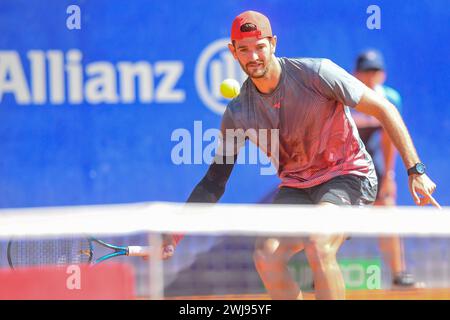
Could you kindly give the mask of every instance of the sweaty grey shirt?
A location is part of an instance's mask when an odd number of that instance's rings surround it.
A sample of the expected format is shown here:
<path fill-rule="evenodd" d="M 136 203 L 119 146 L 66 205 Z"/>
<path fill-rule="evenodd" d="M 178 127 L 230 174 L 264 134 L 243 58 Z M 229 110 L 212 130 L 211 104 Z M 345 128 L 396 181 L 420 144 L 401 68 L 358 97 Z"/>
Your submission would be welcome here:
<path fill-rule="evenodd" d="M 244 138 L 248 138 L 267 154 L 276 168 L 281 181 L 281 186 L 300 188 L 308 188 L 325 182 L 337 176 L 351 174 L 368 178 L 373 187 L 377 184 L 373 163 L 358 135 L 358 131 L 347 107 L 355 107 L 361 98 L 365 89 L 365 85 L 328 59 L 319 59 L 305 58 L 299 59 L 277 58 L 281 65 L 281 78 L 275 90 L 269 94 L 260 93 L 249 78 L 245 81 L 238 96 L 229 103 L 222 119 L 221 129 L 224 140 L 217 154 L 236 155 L 243 144 Z"/>

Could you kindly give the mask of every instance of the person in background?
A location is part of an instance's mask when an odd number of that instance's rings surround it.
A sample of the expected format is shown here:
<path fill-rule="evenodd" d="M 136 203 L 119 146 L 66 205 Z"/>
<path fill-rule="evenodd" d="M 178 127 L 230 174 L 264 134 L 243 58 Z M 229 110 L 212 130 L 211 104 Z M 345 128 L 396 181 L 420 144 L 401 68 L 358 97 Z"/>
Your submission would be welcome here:
<path fill-rule="evenodd" d="M 391 140 L 379 121 L 374 117 L 357 111 L 352 109 L 352 115 L 358 129 L 360 137 L 366 147 L 374 162 L 379 184 L 377 196 L 374 205 L 385 206 L 392 206 L 396 205 L 397 192 L 397 186 L 395 178 L 395 164 L 397 151 Z M 383 55 L 378 50 L 367 50 L 359 55 L 356 60 L 356 65 L 354 73 L 355 77 L 393 104 L 401 114 L 402 108 L 402 100 L 400 95 L 396 90 L 385 85 L 386 75 Z M 397 288 L 411 288 L 417 285 L 414 280 L 412 275 L 407 272 L 404 257 L 402 240 L 398 236 L 380 238 L 380 248 L 387 264 L 389 264 L 392 276 L 393 286 Z"/>

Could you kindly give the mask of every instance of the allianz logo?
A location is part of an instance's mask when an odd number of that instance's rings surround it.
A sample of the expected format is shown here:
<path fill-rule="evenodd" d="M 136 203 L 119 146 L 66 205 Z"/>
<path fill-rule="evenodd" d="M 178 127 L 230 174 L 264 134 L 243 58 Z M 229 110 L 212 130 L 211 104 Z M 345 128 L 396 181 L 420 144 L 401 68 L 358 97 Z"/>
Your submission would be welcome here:
<path fill-rule="evenodd" d="M 184 71 L 184 60 L 178 60 L 149 62 L 144 60 L 138 61 L 119 61 L 115 63 L 108 61 L 95 61 L 87 63 L 83 60 L 83 53 L 77 49 L 72 49 L 65 52 L 60 50 L 29 50 L 23 55 L 13 50 L 0 50 L 0 103 L 4 101 L 6 95 L 11 95 L 18 105 L 40 105 L 51 104 L 55 105 L 70 104 L 76 105 L 83 104 L 115 104 L 186 103 L 187 91 L 181 87 L 180 81 Z M 198 95 L 202 103 L 211 111 L 220 115 L 224 112 L 228 101 L 221 96 L 219 88 L 222 81 L 227 78 L 233 78 L 242 84 L 247 77 L 226 47 L 230 39 L 224 38 L 212 42 L 201 51 L 196 63 L 194 79 Z"/>
<path fill-rule="evenodd" d="M 195 72 L 195 81 L 198 94 L 203 103 L 212 111 L 221 115 L 225 111 L 228 100 L 221 97 L 220 90 L 220 83 L 227 78 L 232 78 L 237 80 L 241 85 L 245 81 L 247 77 L 228 49 L 228 43 L 231 41 L 227 38 L 222 38 L 215 41 L 208 45 L 201 53 L 197 62 Z"/>
<path fill-rule="evenodd" d="M 0 104 L 6 94 L 12 94 L 17 104 L 21 105 L 66 104 L 80 104 L 84 103 L 93 104 L 131 104 L 136 102 L 145 103 L 180 103 L 185 101 L 186 92 L 176 86 L 183 72 L 184 66 L 182 61 L 158 61 L 152 64 L 146 61 L 120 61 L 115 64 L 107 61 L 99 61 L 83 64 L 83 56 L 81 50 L 73 49 L 65 52 L 58 50 L 30 50 L 26 54 L 29 65 L 25 65 L 17 51 L 0 51 Z M 155 80 L 156 76 L 160 78 L 157 85 Z M 29 80 L 26 76 L 25 70 L 28 70 Z"/>

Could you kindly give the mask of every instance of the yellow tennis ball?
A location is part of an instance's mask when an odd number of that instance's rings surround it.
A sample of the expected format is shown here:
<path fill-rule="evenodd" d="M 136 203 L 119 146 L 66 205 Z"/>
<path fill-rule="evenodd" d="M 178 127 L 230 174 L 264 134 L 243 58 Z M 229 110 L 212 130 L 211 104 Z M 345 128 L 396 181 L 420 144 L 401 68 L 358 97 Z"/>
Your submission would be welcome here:
<path fill-rule="evenodd" d="M 226 79 L 221 83 L 220 87 L 220 91 L 223 97 L 228 98 L 226 99 L 231 99 L 239 95 L 240 91 L 240 86 L 238 82 L 234 79 Z"/>

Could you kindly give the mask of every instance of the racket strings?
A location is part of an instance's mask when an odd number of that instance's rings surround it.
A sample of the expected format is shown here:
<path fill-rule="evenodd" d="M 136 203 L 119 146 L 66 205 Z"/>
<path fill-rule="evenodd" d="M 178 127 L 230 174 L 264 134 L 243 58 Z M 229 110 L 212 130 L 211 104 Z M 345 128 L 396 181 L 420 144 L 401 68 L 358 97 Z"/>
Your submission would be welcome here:
<path fill-rule="evenodd" d="M 22 241 L 14 240 L 9 243 L 8 254 L 10 262 L 13 266 L 53 265 L 62 265 L 88 263 L 92 255 L 89 242 L 85 239 L 54 239 L 50 240 L 30 240 Z"/>

